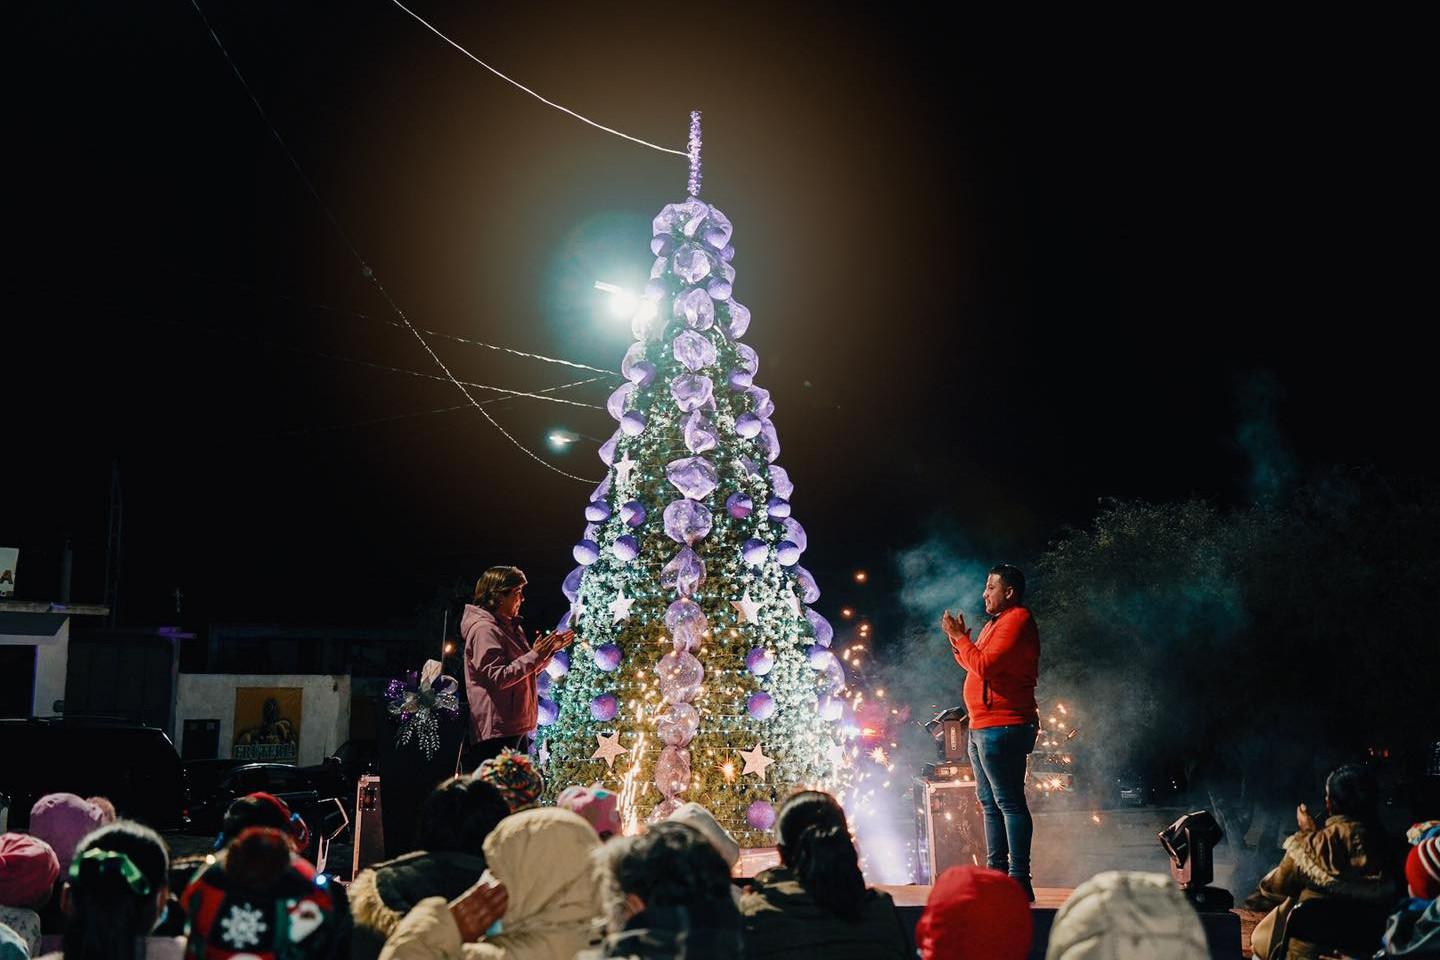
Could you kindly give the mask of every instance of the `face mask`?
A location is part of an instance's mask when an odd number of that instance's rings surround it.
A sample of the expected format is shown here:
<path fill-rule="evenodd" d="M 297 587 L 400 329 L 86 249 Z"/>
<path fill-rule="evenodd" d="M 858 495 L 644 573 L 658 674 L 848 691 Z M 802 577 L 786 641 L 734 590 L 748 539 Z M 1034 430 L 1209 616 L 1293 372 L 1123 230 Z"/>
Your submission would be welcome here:
<path fill-rule="evenodd" d="M 503 924 L 502 920 L 498 919 L 484 932 L 484 937 L 489 938 L 501 934 L 503 931 Z"/>

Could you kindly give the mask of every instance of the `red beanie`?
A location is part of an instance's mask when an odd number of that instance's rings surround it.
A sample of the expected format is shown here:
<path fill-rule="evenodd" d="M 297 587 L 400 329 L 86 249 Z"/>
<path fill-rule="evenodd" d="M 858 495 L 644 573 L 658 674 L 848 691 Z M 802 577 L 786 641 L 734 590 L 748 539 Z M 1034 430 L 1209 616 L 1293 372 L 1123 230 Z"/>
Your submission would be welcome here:
<path fill-rule="evenodd" d="M 1411 848 L 1406 860 L 1405 872 L 1411 896 L 1427 900 L 1433 900 L 1440 896 L 1440 837 L 1430 837 Z"/>
<path fill-rule="evenodd" d="M 37 909 L 47 902 L 60 871 L 58 859 L 53 849 L 42 839 L 22 833 L 0 833 L 0 906 Z"/>
<path fill-rule="evenodd" d="M 923 960 L 1023 960 L 1028 954 L 1032 939 L 1032 920 L 1028 899 L 1017 881 L 998 871 L 969 866 L 947 868 L 941 875 L 932 890 L 916 929 L 916 941 Z"/>

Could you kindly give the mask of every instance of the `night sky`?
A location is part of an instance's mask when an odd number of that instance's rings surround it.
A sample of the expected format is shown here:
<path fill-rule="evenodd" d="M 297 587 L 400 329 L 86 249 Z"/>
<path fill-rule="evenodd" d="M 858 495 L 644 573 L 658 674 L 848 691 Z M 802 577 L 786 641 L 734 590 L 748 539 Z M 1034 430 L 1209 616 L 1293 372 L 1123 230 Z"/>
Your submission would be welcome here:
<path fill-rule="evenodd" d="M 894 553 L 938 531 L 986 555 L 1025 562 L 1106 497 L 1247 502 L 1264 466 L 1374 465 L 1388 474 L 1431 476 L 1434 355 L 1420 345 L 1435 316 L 1424 237 L 1435 199 L 1418 31 L 1401 23 L 937 19 L 927 6 L 746 5 L 420 4 L 415 8 L 458 42 L 551 99 L 636 136 L 680 148 L 690 108 L 705 111 L 705 192 L 736 224 L 736 296 L 753 310 L 760 385 L 773 390 L 783 454 L 827 613 L 856 594 L 848 572 L 870 568 L 878 608 Z M 534 613 L 554 615 L 589 489 L 529 460 L 472 410 L 426 413 L 466 402 L 449 384 L 334 358 L 438 374 L 380 296 L 285 156 L 188 2 L 38 4 L 13 31 L 4 340 L 0 543 L 21 546 L 21 595 L 54 599 L 63 539 L 75 542 L 75 600 L 101 598 L 111 461 L 119 461 L 126 507 L 122 623 L 272 620 L 362 625 L 410 615 L 444 582 L 505 561 L 528 569 Z M 204 11 L 340 226 L 418 326 L 615 370 L 631 336 L 592 281 L 641 287 L 649 267 L 649 218 L 685 193 L 685 162 L 607 135 L 542 105 L 474 65 L 388 2 L 201 2 Z M 486 407 L 506 429 L 568 471 L 598 480 L 603 469 L 587 440 L 563 456 L 544 447 L 552 427 L 604 438 L 614 429 L 605 412 L 517 399 Z M 591 375 L 436 337 L 433 345 L 461 378 L 523 391 Z M 619 377 L 556 394 L 601 406 Z"/>

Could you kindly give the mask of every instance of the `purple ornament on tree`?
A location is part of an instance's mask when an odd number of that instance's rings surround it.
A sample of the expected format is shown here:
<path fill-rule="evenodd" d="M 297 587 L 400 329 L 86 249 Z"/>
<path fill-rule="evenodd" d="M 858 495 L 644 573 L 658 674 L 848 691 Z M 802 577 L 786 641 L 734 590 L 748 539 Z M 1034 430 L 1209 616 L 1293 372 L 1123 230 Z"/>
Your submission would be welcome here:
<path fill-rule="evenodd" d="M 683 597 L 669 604 L 665 616 L 665 623 L 671 634 L 674 647 L 678 651 L 692 652 L 699 649 L 705 640 L 705 634 L 709 627 L 708 621 L 701 607 L 691 599 Z M 681 697 L 687 700 L 692 698 Z"/>
<path fill-rule="evenodd" d="M 574 612 L 573 608 L 563 613 L 555 627 L 555 632 L 563 632 L 568 629 L 570 629 Z"/>
<path fill-rule="evenodd" d="M 747 344 L 737 342 L 734 346 L 740 361 L 740 368 L 753 375 L 758 373 L 759 358 L 755 350 Z"/>
<path fill-rule="evenodd" d="M 547 698 L 542 697 L 538 699 L 538 714 L 537 721 L 540 726 L 548 726 L 554 724 L 558 716 L 558 708 L 555 702 Z"/>
<path fill-rule="evenodd" d="M 660 791 L 667 799 L 672 798 L 689 787 L 691 772 L 689 751 L 681 747 L 665 746 L 656 765 L 653 781 Z"/>
<path fill-rule="evenodd" d="M 548 672 L 541 670 L 535 675 L 537 692 L 540 696 L 544 696 L 548 694 L 553 681 Z"/>
<path fill-rule="evenodd" d="M 827 693 L 838 695 L 845 687 L 846 679 L 844 670 L 839 659 L 832 656 L 831 660 L 823 667 L 827 683 Z"/>
<path fill-rule="evenodd" d="M 705 290 L 696 288 L 683 293 L 677 297 L 672 309 L 675 316 L 682 319 L 686 326 L 692 330 L 701 331 L 708 330 L 714 323 L 715 311 L 713 301 Z"/>
<path fill-rule="evenodd" d="M 803 603 L 812 604 L 820 597 L 820 591 L 812 574 L 804 568 L 798 565 L 793 568 L 793 574 L 796 584 L 800 590 L 800 598 Z"/>
<path fill-rule="evenodd" d="M 750 650 L 746 659 L 746 665 L 749 672 L 756 676 L 763 676 L 769 673 L 775 662 L 774 654 L 766 647 L 755 647 Z"/>
<path fill-rule="evenodd" d="M 636 378 L 632 375 L 635 364 L 643 360 L 646 348 L 644 343 L 636 342 L 629 347 L 620 365 L 620 373 L 628 380 L 634 382 Z"/>
<path fill-rule="evenodd" d="M 606 502 L 602 500 L 592 501 L 586 506 L 584 513 L 586 520 L 592 523 L 599 523 L 609 518 L 611 512 L 610 508 Z"/>
<path fill-rule="evenodd" d="M 670 483 L 686 497 L 693 500 L 702 500 L 714 490 L 718 482 L 718 477 L 715 467 L 703 457 L 696 456 L 672 461 L 666 466 L 666 475 Z"/>
<path fill-rule="evenodd" d="M 761 831 L 769 831 L 775 822 L 775 812 L 773 806 L 768 801 L 758 800 L 753 802 L 748 806 L 746 814 L 746 821 L 754 829 Z"/>
<path fill-rule="evenodd" d="M 703 583 L 705 578 L 705 567 L 695 551 L 685 545 L 661 571 L 661 584 L 664 589 L 675 590 L 683 597 L 691 597 Z"/>
<path fill-rule="evenodd" d="M 678 542 L 692 545 L 707 535 L 712 527 L 712 517 L 708 508 L 696 501 L 687 499 L 682 499 L 673 502 L 666 507 L 663 515 L 664 529 L 667 536 Z"/>
<path fill-rule="evenodd" d="M 747 713 L 751 719 L 762 721 L 769 719 L 775 711 L 775 703 L 773 698 L 768 692 L 760 691 L 751 695 L 747 701 Z"/>
<path fill-rule="evenodd" d="M 639 543 L 636 537 L 627 534 L 617 538 L 611 546 L 612 553 L 622 562 L 627 562 L 634 559 L 639 554 Z"/>
<path fill-rule="evenodd" d="M 767 502 L 767 513 L 770 518 L 785 518 L 790 516 L 791 508 L 789 501 L 778 497 L 771 497 Z"/>
<path fill-rule="evenodd" d="M 675 248 L 673 237 L 668 234 L 652 237 L 651 246 L 652 253 L 660 257 L 668 256 Z"/>
<path fill-rule="evenodd" d="M 590 703 L 590 714 L 595 721 L 606 722 L 614 718 L 618 711 L 618 701 L 614 694 L 606 693 L 595 696 Z"/>
<path fill-rule="evenodd" d="M 776 558 L 782 566 L 792 566 L 800 560 L 801 550 L 797 545 L 788 540 L 781 540 L 776 547 Z"/>
<path fill-rule="evenodd" d="M 582 582 L 583 574 L 583 567 L 576 567 L 568 574 L 562 583 L 562 592 L 565 597 L 572 602 L 578 597 Z"/>
<path fill-rule="evenodd" d="M 807 550 L 808 539 L 804 530 L 797 520 L 787 516 L 780 520 L 781 527 L 785 532 L 785 538 L 796 544 L 801 551 Z"/>
<path fill-rule="evenodd" d="M 807 659 L 810 666 L 816 670 L 825 670 L 830 662 L 834 662 L 835 657 L 831 650 L 818 644 L 812 644 L 807 649 Z"/>
<path fill-rule="evenodd" d="M 731 494 L 726 501 L 726 510 L 733 519 L 743 519 L 749 516 L 753 509 L 753 501 L 749 496 L 743 493 L 737 492 Z"/>
<path fill-rule="evenodd" d="M 613 643 L 606 643 L 594 649 L 593 658 L 598 669 L 605 672 L 612 672 L 619 667 L 622 657 L 622 652 L 619 646 Z"/>
<path fill-rule="evenodd" d="M 598 454 L 601 460 L 608 466 L 612 466 L 615 458 L 616 449 L 623 434 L 617 429 L 615 433 L 599 447 Z"/>
<path fill-rule="evenodd" d="M 751 312 L 747 307 L 732 298 L 727 305 L 727 321 L 723 328 L 723 332 L 732 340 L 737 340 L 745 334 L 751 322 Z"/>
<path fill-rule="evenodd" d="M 620 514 L 622 521 L 631 527 L 639 527 L 644 523 L 646 512 L 644 506 L 637 500 L 632 500 L 621 506 Z"/>
<path fill-rule="evenodd" d="M 685 243 L 673 255 L 673 272 L 679 279 L 688 284 L 697 284 L 711 273 L 710 259 L 701 247 L 692 243 Z"/>
<path fill-rule="evenodd" d="M 568 651 L 562 649 L 554 654 L 545 668 L 552 678 L 558 679 L 568 673 L 570 664 L 570 657 Z"/>
<path fill-rule="evenodd" d="M 715 277 L 710 280 L 706 286 L 706 291 L 714 301 L 726 301 L 731 297 L 733 290 L 731 282 L 723 277 Z"/>
<path fill-rule="evenodd" d="M 620 429 L 626 436 L 635 437 L 643 433 L 647 424 L 647 419 L 644 413 L 637 411 L 627 411 L 621 419 Z"/>
<path fill-rule="evenodd" d="M 727 382 L 731 390 L 735 392 L 743 392 L 747 390 L 751 387 L 753 380 L 753 375 L 747 371 L 737 369 L 730 371 L 727 375 Z"/>
<path fill-rule="evenodd" d="M 583 539 L 572 547 L 572 554 L 577 563 L 583 566 L 587 566 L 595 562 L 599 556 L 599 547 L 593 540 Z"/>
<path fill-rule="evenodd" d="M 772 489 L 776 495 L 785 499 L 792 499 L 793 495 L 794 485 L 785 469 L 773 464 L 768 467 L 768 472 Z"/>
<path fill-rule="evenodd" d="M 673 746 L 684 746 L 692 740 L 698 730 L 700 717 L 697 709 L 688 702 L 677 702 L 669 705 L 657 720 L 657 733 L 663 743 Z"/>
<path fill-rule="evenodd" d="M 773 416 L 775 409 L 769 390 L 756 386 L 752 386 L 747 389 L 747 393 L 751 401 L 752 411 L 763 420 L 768 420 Z"/>
<path fill-rule="evenodd" d="M 637 387 L 642 389 L 651 385 L 656 378 L 657 373 L 654 365 L 647 361 L 639 361 L 632 369 L 632 381 Z"/>
<path fill-rule="evenodd" d="M 727 244 L 720 252 L 721 261 L 728 262 L 732 260 L 735 254 L 735 249 L 733 245 Z"/>
<path fill-rule="evenodd" d="M 622 384 L 614 390 L 607 400 L 607 410 L 614 419 L 618 420 L 622 418 L 627 403 L 637 388 L 634 383 L 628 382 Z"/>
<path fill-rule="evenodd" d="M 666 654 L 658 661 L 655 670 L 659 678 L 658 685 L 662 694 L 668 702 L 691 701 L 697 693 L 704 676 L 703 668 L 699 661 L 687 651 L 673 651 Z"/>
<path fill-rule="evenodd" d="M 780 456 L 780 446 L 777 432 L 771 420 L 763 420 L 760 434 L 756 441 L 763 451 L 768 462 L 772 462 Z"/>
<path fill-rule="evenodd" d="M 700 230 L 701 237 L 706 245 L 717 251 L 722 250 L 730 241 L 733 231 L 733 226 L 727 217 L 717 208 L 711 206 Z"/>
<path fill-rule="evenodd" d="M 741 438 L 750 439 L 755 437 L 761 432 L 762 420 L 752 412 L 746 412 L 737 417 L 735 421 L 735 431 Z"/>
<path fill-rule="evenodd" d="M 672 340 L 672 350 L 675 360 L 692 372 L 697 372 L 716 363 L 717 353 L 715 346 L 706 336 L 693 330 L 684 330 Z"/>
<path fill-rule="evenodd" d="M 713 427 L 700 410 L 695 410 L 688 415 L 684 427 L 684 437 L 687 449 L 692 453 L 697 454 L 703 453 L 715 447 L 718 441 Z"/>
<path fill-rule="evenodd" d="M 607 472 L 606 476 L 604 477 L 592 492 L 589 499 L 592 501 L 597 500 L 604 499 L 608 496 L 611 486 L 611 475 Z"/>
<path fill-rule="evenodd" d="M 827 619 L 810 607 L 805 607 L 803 612 L 811 627 L 815 643 L 825 647 L 830 647 L 833 641 L 834 632 L 832 626 Z"/>
<path fill-rule="evenodd" d="M 708 376 L 695 373 L 689 373 L 676 377 L 671 384 L 671 395 L 677 406 L 683 412 L 689 412 L 706 406 L 713 398 L 713 383 Z"/>
<path fill-rule="evenodd" d="M 762 567 L 768 557 L 768 545 L 762 541 L 754 538 L 745 540 L 741 547 L 742 557 L 745 563 L 753 567 Z"/>

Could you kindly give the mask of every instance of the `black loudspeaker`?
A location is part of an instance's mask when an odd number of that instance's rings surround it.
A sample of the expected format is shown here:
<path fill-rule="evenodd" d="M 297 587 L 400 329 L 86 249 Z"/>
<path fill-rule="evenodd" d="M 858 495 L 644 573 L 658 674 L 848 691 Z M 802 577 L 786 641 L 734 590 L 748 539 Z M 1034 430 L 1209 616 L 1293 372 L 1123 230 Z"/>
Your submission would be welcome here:
<path fill-rule="evenodd" d="M 358 781 L 355 808 L 352 878 L 369 865 L 384 860 L 386 855 L 385 838 L 383 828 L 380 777 L 372 774 L 362 774 Z"/>
<path fill-rule="evenodd" d="M 976 783 L 968 767 L 960 767 L 953 778 L 942 780 L 914 779 L 913 786 L 917 838 L 916 847 L 916 884 L 931 884 L 948 867 L 962 865 L 984 865 L 986 854 L 983 815 L 978 801 Z"/>

